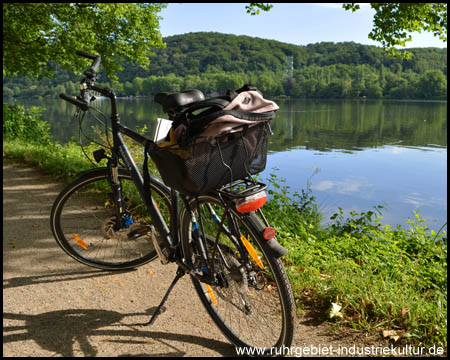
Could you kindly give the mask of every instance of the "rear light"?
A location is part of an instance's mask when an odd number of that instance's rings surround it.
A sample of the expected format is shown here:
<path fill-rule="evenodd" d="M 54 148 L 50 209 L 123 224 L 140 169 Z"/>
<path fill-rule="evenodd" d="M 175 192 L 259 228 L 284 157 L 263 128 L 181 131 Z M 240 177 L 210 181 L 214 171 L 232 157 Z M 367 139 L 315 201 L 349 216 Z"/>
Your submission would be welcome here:
<path fill-rule="evenodd" d="M 276 232 L 274 228 L 270 227 L 266 227 L 263 232 L 263 237 L 265 240 L 269 240 L 275 237 Z"/>
<path fill-rule="evenodd" d="M 262 191 L 258 193 L 244 198 L 245 199 L 238 200 L 236 207 L 237 211 L 241 213 L 248 213 L 256 210 L 260 208 L 265 204 L 267 200 L 267 196 L 265 192 L 263 191 Z"/>

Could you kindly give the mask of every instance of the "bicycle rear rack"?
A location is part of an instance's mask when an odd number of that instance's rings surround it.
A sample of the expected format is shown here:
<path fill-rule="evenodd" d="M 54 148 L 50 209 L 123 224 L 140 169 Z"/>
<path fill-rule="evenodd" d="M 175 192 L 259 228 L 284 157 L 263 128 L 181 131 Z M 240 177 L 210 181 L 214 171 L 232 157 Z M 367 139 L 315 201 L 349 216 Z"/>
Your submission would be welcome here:
<path fill-rule="evenodd" d="M 263 183 L 257 182 L 248 178 L 244 178 L 246 179 L 239 180 L 223 186 L 217 190 L 220 194 L 231 200 L 236 200 L 250 196 L 258 193 L 266 189 L 267 185 Z"/>

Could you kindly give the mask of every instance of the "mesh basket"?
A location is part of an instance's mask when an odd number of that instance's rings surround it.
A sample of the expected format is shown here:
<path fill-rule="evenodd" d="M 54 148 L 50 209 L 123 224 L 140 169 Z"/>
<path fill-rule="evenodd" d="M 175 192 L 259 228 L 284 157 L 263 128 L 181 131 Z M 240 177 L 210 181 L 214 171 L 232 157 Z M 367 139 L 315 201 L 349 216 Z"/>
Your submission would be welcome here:
<path fill-rule="evenodd" d="M 267 122 L 262 122 L 251 127 L 246 128 L 239 132 L 220 136 L 212 141 L 204 141 L 191 144 L 182 149 L 190 155 L 185 159 L 181 157 L 172 149 L 155 147 L 150 154 L 160 173 L 165 184 L 183 193 L 192 195 L 206 193 L 223 185 L 263 171 L 266 165 L 268 137 L 270 133 Z"/>

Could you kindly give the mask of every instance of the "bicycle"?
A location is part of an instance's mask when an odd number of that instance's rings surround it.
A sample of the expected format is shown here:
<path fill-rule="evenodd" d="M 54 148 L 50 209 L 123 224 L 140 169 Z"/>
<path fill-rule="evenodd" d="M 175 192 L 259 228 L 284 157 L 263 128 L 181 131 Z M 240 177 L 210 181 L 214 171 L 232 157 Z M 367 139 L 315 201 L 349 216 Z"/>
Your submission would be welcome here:
<path fill-rule="evenodd" d="M 288 252 L 276 240 L 274 228 L 270 227 L 261 209 L 261 195 L 267 186 L 248 177 L 228 184 L 207 193 L 192 195 L 181 193 L 165 185 L 159 178 L 148 173 L 148 155 L 152 153 L 153 142 L 120 123 L 116 105 L 116 96 L 112 90 L 95 85 L 101 58 L 78 50 L 77 55 L 93 60 L 80 83 L 80 95 L 74 98 L 61 93 L 59 97 L 77 107 L 76 115 L 82 118 L 90 109 L 89 103 L 93 100 L 92 90 L 110 99 L 112 143 L 109 156 L 103 148 L 93 152 L 96 163 L 106 159 L 108 165 L 84 172 L 62 190 L 53 204 L 50 219 L 52 232 L 59 246 L 74 259 L 86 265 L 107 270 L 131 269 L 147 263 L 158 257 L 163 264 L 174 262 L 178 267 L 176 275 L 150 321 L 141 325 L 149 325 L 154 322 L 171 291 L 179 279 L 186 274 L 190 275 L 195 289 L 210 316 L 229 341 L 238 347 L 263 347 L 265 355 L 271 355 L 273 348 L 290 347 L 293 338 L 296 309 L 291 288 L 280 258 Z M 144 146 L 145 157 L 142 175 L 125 143 L 122 134 Z M 188 99 L 183 93 L 165 94 L 160 101 L 167 109 Z"/>

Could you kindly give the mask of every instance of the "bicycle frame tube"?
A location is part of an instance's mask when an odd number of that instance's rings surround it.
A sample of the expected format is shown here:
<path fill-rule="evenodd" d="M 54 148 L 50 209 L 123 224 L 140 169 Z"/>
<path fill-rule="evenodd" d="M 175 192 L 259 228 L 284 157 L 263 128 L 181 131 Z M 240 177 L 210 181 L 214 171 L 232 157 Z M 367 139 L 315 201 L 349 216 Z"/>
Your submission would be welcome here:
<path fill-rule="evenodd" d="M 121 134 L 122 133 L 143 145 L 148 141 L 148 139 L 121 124 L 117 111 L 115 94 L 111 90 L 93 86 L 92 89 L 109 98 L 111 102 L 111 123 L 113 138 L 113 153 L 119 154 L 124 161 L 131 174 L 134 182 L 138 190 L 145 202 L 145 204 L 157 230 L 165 240 L 169 246 L 173 247 L 177 245 L 174 240 L 166 223 L 156 205 L 155 201 L 152 197 L 149 202 L 144 195 L 144 184 L 142 176 L 133 158 L 128 150 Z M 171 217 L 177 218 L 177 214 L 171 213 Z"/>
<path fill-rule="evenodd" d="M 128 168 L 139 192 L 146 203 L 147 210 L 152 218 L 158 231 L 171 247 L 176 245 L 170 233 L 170 231 L 160 212 L 157 208 L 154 200 L 152 197 L 149 202 L 144 195 L 144 184 L 142 176 L 125 144 L 122 136 L 120 132 L 122 132 L 137 141 L 141 142 L 142 138 L 146 140 L 145 138 L 120 124 L 117 124 L 119 130 L 116 135 L 116 140 L 114 145 Z M 174 213 L 170 215 L 173 217 Z"/>
<path fill-rule="evenodd" d="M 125 144 L 122 135 L 123 134 L 144 145 L 148 139 L 123 125 L 116 119 L 112 120 L 113 124 L 114 148 L 114 152 L 119 153 L 121 157 L 130 171 L 134 181 L 143 199 L 145 199 L 143 188 L 143 178 Z M 178 231 L 178 196 L 177 192 L 171 189 L 171 200 L 172 204 L 170 229 L 172 229 L 172 235 L 169 229 L 161 214 L 157 209 L 153 198 L 151 198 L 151 203 L 146 205 L 157 229 L 170 246 L 174 248 L 179 244 Z M 217 244 L 221 231 L 228 235 L 239 250 L 242 259 L 248 260 L 247 254 L 242 248 L 240 243 L 233 234 L 234 229 L 230 231 L 224 224 L 225 217 L 231 214 L 224 214 L 224 220 L 219 220 L 220 224 L 219 231 L 215 240 L 215 247 L 218 248 Z M 208 263 L 209 256 L 205 249 L 205 239 L 201 236 L 196 239 L 201 250 L 202 258 Z M 181 198 L 186 205 L 190 212 L 192 212 L 189 202 L 183 194 Z M 186 271 L 190 271 L 182 261 L 175 261 Z M 200 226 L 203 230 L 203 225 L 200 210 L 198 209 Z M 207 278 L 194 275 L 201 281 L 207 281 Z M 227 264 L 223 254 L 220 254 L 229 270 L 232 268 Z M 231 223 L 232 229 L 237 226 L 231 217 Z M 204 230 L 200 232 L 204 235 Z"/>

